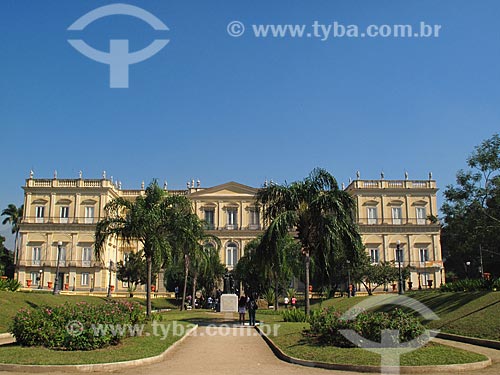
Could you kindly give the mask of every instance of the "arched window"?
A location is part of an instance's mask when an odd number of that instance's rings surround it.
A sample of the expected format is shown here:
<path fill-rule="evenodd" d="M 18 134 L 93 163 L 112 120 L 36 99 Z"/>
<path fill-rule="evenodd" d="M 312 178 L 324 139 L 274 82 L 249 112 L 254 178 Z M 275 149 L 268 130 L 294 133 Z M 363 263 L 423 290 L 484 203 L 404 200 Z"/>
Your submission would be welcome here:
<path fill-rule="evenodd" d="M 238 248 L 237 244 L 231 242 L 226 245 L 226 265 L 229 266 L 235 266 L 238 260 Z"/>

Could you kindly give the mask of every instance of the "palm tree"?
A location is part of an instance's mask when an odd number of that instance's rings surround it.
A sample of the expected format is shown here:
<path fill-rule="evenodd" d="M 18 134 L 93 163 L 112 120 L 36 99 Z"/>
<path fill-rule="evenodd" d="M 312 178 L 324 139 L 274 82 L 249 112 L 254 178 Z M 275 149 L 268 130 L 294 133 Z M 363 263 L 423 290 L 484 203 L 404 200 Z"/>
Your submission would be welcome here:
<path fill-rule="evenodd" d="M 2 221 L 2 225 L 11 224 L 12 228 L 11 230 L 12 234 L 15 234 L 14 255 L 15 253 L 14 260 L 14 264 L 18 265 L 17 264 L 18 258 L 18 241 L 21 219 L 22 221 L 23 214 L 24 204 L 17 208 L 15 204 L 9 204 L 7 208 L 2 211 L 1 216 L 6 216 L 6 218 Z"/>
<path fill-rule="evenodd" d="M 306 179 L 287 185 L 272 184 L 259 190 L 257 194 L 257 202 L 263 205 L 264 218 L 269 225 L 265 237 L 268 244 L 277 244 L 289 231 L 294 230 L 296 239 L 300 242 L 305 261 L 305 288 L 306 314 L 310 313 L 309 289 L 311 256 L 320 256 L 327 260 L 331 259 L 331 255 L 338 249 L 345 248 L 354 253 L 361 245 L 361 240 L 354 217 L 355 203 L 351 195 L 340 189 L 335 178 L 324 169 L 314 169 Z"/>
<path fill-rule="evenodd" d="M 155 180 L 147 188 L 144 196 L 140 196 L 133 202 L 120 197 L 114 199 L 105 206 L 107 217 L 97 223 L 95 235 L 95 254 L 97 259 L 101 259 L 102 254 L 106 247 L 107 238 L 115 237 L 128 243 L 138 241 L 142 244 L 147 268 L 146 294 L 147 298 L 147 315 L 151 316 L 151 290 L 153 262 L 157 265 L 169 258 L 170 244 L 168 239 L 169 231 L 172 230 L 172 225 L 179 213 L 190 209 L 190 203 L 186 197 L 170 195 L 160 188 Z"/>

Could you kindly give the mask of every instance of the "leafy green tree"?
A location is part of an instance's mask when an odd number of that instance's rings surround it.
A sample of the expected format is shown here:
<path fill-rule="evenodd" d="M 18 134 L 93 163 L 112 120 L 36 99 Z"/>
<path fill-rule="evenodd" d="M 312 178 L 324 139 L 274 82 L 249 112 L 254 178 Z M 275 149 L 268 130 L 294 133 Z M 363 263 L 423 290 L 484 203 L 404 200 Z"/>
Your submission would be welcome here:
<path fill-rule="evenodd" d="M 14 264 L 13 255 L 4 245 L 5 237 L 0 236 L 0 276 L 6 276 L 9 278 L 13 278 L 14 274 L 15 265 Z"/>
<path fill-rule="evenodd" d="M 143 285 L 147 283 L 147 268 L 143 253 L 144 252 L 140 251 L 135 253 L 130 253 L 125 261 L 121 261 L 117 263 L 117 276 L 118 280 L 129 283 L 128 289 L 132 297 L 138 285 Z"/>
<path fill-rule="evenodd" d="M 17 264 L 19 251 L 18 250 L 19 233 L 20 225 L 23 216 L 24 204 L 18 207 L 14 204 L 9 204 L 6 209 L 2 210 L 1 216 L 6 216 L 2 222 L 3 225 L 10 224 L 11 226 L 11 232 L 15 235 L 14 252 L 14 263 Z"/>
<path fill-rule="evenodd" d="M 271 243 L 277 243 L 290 231 L 295 230 L 296 238 L 301 243 L 301 249 L 305 259 L 305 282 L 306 314 L 310 313 L 309 289 L 311 256 L 324 260 L 330 266 L 324 271 L 329 272 L 333 267 L 328 263 L 333 259 L 332 254 L 342 248 L 351 258 L 357 253 L 356 249 L 361 248 L 361 240 L 355 220 L 355 202 L 350 194 L 340 189 L 337 182 L 333 176 L 324 169 L 314 169 L 307 178 L 302 181 L 294 182 L 289 185 L 280 185 L 272 184 L 259 190 L 257 194 L 257 202 L 263 206 L 264 218 L 269 224 L 266 235 L 267 241 Z"/>
<path fill-rule="evenodd" d="M 121 197 L 116 198 L 105 206 L 107 217 L 97 223 L 95 235 L 95 254 L 98 260 L 106 247 L 106 243 L 109 238 L 116 237 L 128 243 L 139 241 L 146 260 L 147 274 L 146 290 L 147 302 L 147 315 L 151 316 L 151 289 L 153 273 L 153 263 L 160 265 L 167 261 L 170 256 L 171 245 L 170 238 L 173 232 L 178 229 L 177 221 L 183 218 L 191 209 L 191 204 L 185 196 L 171 195 L 160 188 L 157 182 L 153 181 L 147 188 L 144 196 L 137 197 L 135 201 L 130 201 Z"/>
<path fill-rule="evenodd" d="M 482 257 L 484 261 L 484 269 L 494 274 L 499 274 L 497 270 L 500 269 L 500 255 L 496 251 L 500 237 L 500 137 L 497 133 L 477 146 L 467 160 L 468 169 L 458 171 L 455 185 L 447 186 L 444 195 L 446 200 L 442 207 L 444 223 L 441 239 L 444 257 L 447 259 L 446 264 L 447 271 L 451 271 L 463 277 L 469 274 L 479 274 L 476 270 L 480 270 Z M 484 248 L 484 258 L 480 255 Z M 466 263 L 471 261 L 471 265 L 467 267 Z"/>

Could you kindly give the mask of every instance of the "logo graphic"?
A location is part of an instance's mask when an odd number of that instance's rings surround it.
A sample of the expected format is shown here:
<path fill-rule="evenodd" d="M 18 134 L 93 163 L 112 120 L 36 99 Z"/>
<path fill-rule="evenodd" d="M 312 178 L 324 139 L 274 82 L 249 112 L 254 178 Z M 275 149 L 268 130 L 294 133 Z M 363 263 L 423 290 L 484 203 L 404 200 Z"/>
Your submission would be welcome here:
<path fill-rule="evenodd" d="M 135 64 L 143 61 L 153 56 L 169 43 L 169 39 L 156 39 L 149 45 L 141 50 L 133 52 L 129 52 L 129 40 L 111 39 L 109 52 L 100 51 L 95 49 L 80 39 L 68 39 L 68 42 L 78 51 L 87 57 L 95 61 L 110 65 L 110 88 L 128 88 L 129 84 L 129 65 Z M 150 25 L 155 30 L 169 31 L 168 27 L 154 15 L 141 8 L 126 4 L 110 4 L 112 5 L 103 6 L 93 10 L 84 15 L 74 22 L 67 30 L 78 31 L 84 30 L 91 23 L 103 17 L 114 15 L 126 15 L 138 18 Z"/>
<path fill-rule="evenodd" d="M 353 330 L 339 330 L 341 334 L 354 344 L 369 351 L 379 354 L 381 357 L 381 374 L 399 374 L 400 357 L 402 354 L 413 351 L 423 346 L 432 338 L 436 336 L 438 332 L 426 330 L 422 335 L 410 341 L 401 343 L 399 340 L 399 330 L 381 330 L 381 343 L 371 341 L 361 336 Z M 341 316 L 340 320 L 352 320 L 363 311 L 377 307 L 389 305 L 402 306 L 412 309 L 417 312 L 426 320 L 438 320 L 439 318 L 435 313 L 422 303 L 418 301 L 403 295 L 382 295 L 371 297 L 355 305 Z"/>
<path fill-rule="evenodd" d="M 84 328 L 82 323 L 76 320 L 75 320 L 68 322 L 66 326 L 66 329 L 69 335 L 76 337 L 82 334 L 83 332 L 83 328 Z"/>

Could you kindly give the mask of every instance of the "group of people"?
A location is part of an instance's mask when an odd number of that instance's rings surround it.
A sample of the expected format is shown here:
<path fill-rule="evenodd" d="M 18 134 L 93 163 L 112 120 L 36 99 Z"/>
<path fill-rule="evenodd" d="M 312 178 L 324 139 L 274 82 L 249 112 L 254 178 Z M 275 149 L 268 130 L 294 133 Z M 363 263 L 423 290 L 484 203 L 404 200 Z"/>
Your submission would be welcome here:
<path fill-rule="evenodd" d="M 256 297 L 252 295 L 247 297 L 242 295 L 239 299 L 238 302 L 239 324 L 245 324 L 245 316 L 247 309 L 249 314 L 249 324 L 253 326 L 256 324 L 255 315 L 256 317 L 256 311 L 258 308 L 257 304 Z"/>
<path fill-rule="evenodd" d="M 291 299 L 291 300 L 287 297 L 284 298 L 284 302 L 285 308 L 289 308 L 288 307 L 291 302 L 291 307 L 294 308 L 296 308 L 297 304 L 297 300 L 295 296 L 294 295 Z"/>

